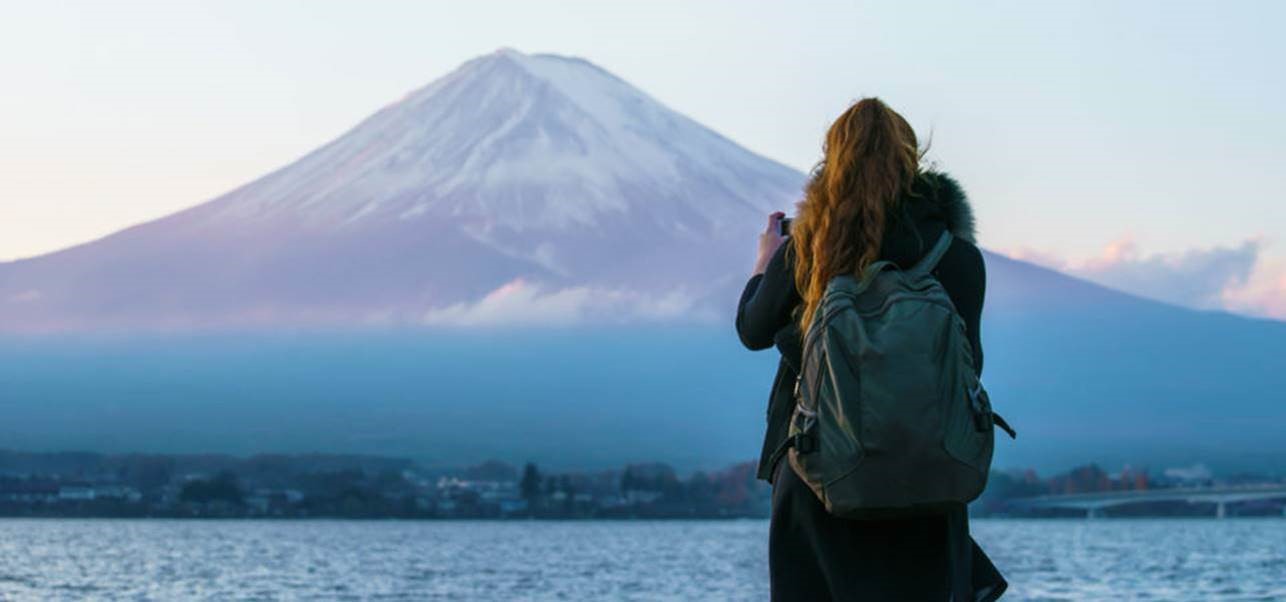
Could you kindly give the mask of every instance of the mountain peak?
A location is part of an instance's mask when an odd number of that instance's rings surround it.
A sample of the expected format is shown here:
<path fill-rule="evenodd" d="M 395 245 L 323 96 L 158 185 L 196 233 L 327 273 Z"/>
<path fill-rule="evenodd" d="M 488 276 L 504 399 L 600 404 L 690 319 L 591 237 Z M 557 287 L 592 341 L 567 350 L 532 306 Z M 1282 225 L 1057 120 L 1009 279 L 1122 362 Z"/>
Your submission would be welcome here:
<path fill-rule="evenodd" d="M 566 66 L 573 66 L 592 70 L 609 76 L 626 86 L 630 85 L 588 60 L 581 57 L 564 55 L 553 53 L 527 53 L 511 47 L 501 47 L 486 55 L 481 55 L 461 65 L 461 69 L 473 64 L 482 64 L 499 61 L 503 61 L 518 65 L 528 70 L 534 75 L 546 76 L 550 73 L 546 69 L 548 64 L 562 63 Z"/>
<path fill-rule="evenodd" d="M 693 233 L 722 228 L 748 211 L 760 212 L 783 205 L 782 198 L 795 196 L 803 177 L 798 172 L 749 152 L 586 60 L 547 54 L 529 55 L 507 47 L 474 59 L 369 118 L 333 142 L 288 167 L 217 201 L 221 214 L 238 220 L 252 217 L 291 218 L 339 226 L 366 219 L 406 219 L 423 216 L 477 219 L 480 228 L 520 231 L 601 225 L 604 215 L 636 214 L 684 222 Z M 689 198 L 697 186 L 710 188 L 702 198 Z"/>
<path fill-rule="evenodd" d="M 525 70 L 527 65 L 534 60 L 536 60 L 536 56 L 526 53 L 510 47 L 502 47 L 486 55 L 481 55 L 462 64 L 456 71 L 470 74 L 484 71 L 487 66 L 502 64 L 520 67 Z"/>
<path fill-rule="evenodd" d="M 622 79 L 586 59 L 549 53 L 529 54 L 504 46 L 488 55 L 481 56 L 462 65 L 453 75 L 462 79 L 475 78 L 507 83 L 524 79 L 547 86 L 603 125 L 610 126 L 629 120 L 628 107 L 646 107 L 655 112 L 686 119 Z M 424 89 L 437 92 L 435 82 Z"/>

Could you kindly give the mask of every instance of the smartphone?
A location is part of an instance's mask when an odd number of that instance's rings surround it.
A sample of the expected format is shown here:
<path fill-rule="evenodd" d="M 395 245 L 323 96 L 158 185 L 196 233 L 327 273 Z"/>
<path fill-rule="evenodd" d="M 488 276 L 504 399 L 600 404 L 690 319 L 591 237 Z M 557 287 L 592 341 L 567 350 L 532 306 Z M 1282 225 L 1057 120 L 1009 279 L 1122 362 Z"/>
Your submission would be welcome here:
<path fill-rule="evenodd" d="M 778 231 L 779 235 L 784 237 L 790 235 L 790 227 L 793 221 L 793 218 L 781 218 L 778 223 L 779 224 Z"/>

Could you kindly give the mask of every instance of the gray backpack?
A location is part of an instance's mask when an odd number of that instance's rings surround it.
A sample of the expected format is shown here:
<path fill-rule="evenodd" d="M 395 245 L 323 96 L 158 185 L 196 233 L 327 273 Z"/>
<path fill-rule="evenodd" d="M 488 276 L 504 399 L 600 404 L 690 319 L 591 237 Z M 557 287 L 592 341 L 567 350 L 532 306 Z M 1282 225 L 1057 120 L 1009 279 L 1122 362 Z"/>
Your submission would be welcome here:
<path fill-rule="evenodd" d="M 973 354 L 964 323 L 942 285 L 931 273 L 952 242 L 952 235 L 945 231 L 934 247 L 912 269 L 901 270 L 886 260 L 867 267 L 859 278 L 838 276 L 829 283 L 803 343 L 803 361 L 796 391 L 797 402 L 786 443 L 792 468 L 836 517 L 863 518 L 937 507 L 945 503 L 966 503 L 978 497 L 986 486 L 993 450 L 993 425 L 998 424 L 1014 437 L 1013 430 L 991 411 L 989 399 L 974 369 Z"/>

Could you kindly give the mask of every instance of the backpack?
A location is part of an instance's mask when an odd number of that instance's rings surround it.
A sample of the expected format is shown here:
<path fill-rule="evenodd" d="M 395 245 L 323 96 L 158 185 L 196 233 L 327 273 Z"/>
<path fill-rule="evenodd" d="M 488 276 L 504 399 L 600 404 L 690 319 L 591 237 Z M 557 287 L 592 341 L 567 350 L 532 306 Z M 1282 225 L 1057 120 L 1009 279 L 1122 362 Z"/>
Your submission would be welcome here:
<path fill-rule="evenodd" d="M 787 438 L 780 451 L 789 451 L 789 464 L 834 516 L 850 518 L 878 517 L 935 508 L 948 503 L 966 503 L 978 497 L 986 486 L 993 450 L 996 423 L 1014 438 L 1016 434 L 993 410 L 976 372 L 965 323 L 932 272 L 953 241 L 951 233 L 945 231 L 932 249 L 914 267 L 903 271 L 887 260 L 873 263 L 859 277 L 840 276 L 830 280 L 803 343 L 803 359 L 796 387 L 796 406 Z"/>

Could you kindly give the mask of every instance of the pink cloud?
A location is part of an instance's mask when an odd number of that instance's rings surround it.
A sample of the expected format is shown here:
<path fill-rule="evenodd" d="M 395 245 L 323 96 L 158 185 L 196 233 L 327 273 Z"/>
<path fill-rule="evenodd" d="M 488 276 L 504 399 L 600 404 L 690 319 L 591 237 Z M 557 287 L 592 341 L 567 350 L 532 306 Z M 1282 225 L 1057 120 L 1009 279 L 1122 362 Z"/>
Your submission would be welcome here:
<path fill-rule="evenodd" d="M 1255 273 L 1244 286 L 1226 289 L 1221 293 L 1224 306 L 1230 310 L 1286 320 L 1286 262 L 1274 262 L 1262 261 Z"/>
<path fill-rule="evenodd" d="M 1141 296 L 1198 309 L 1219 309 L 1258 316 L 1286 319 L 1286 265 L 1265 256 L 1266 241 L 1259 237 L 1248 239 L 1239 245 L 1192 249 L 1171 253 L 1144 254 L 1132 236 L 1124 236 L 1108 244 L 1097 256 L 1078 260 L 1068 259 L 1049 252 L 1027 248 L 1004 251 L 1009 256 L 1059 270 L 1113 288 Z"/>

